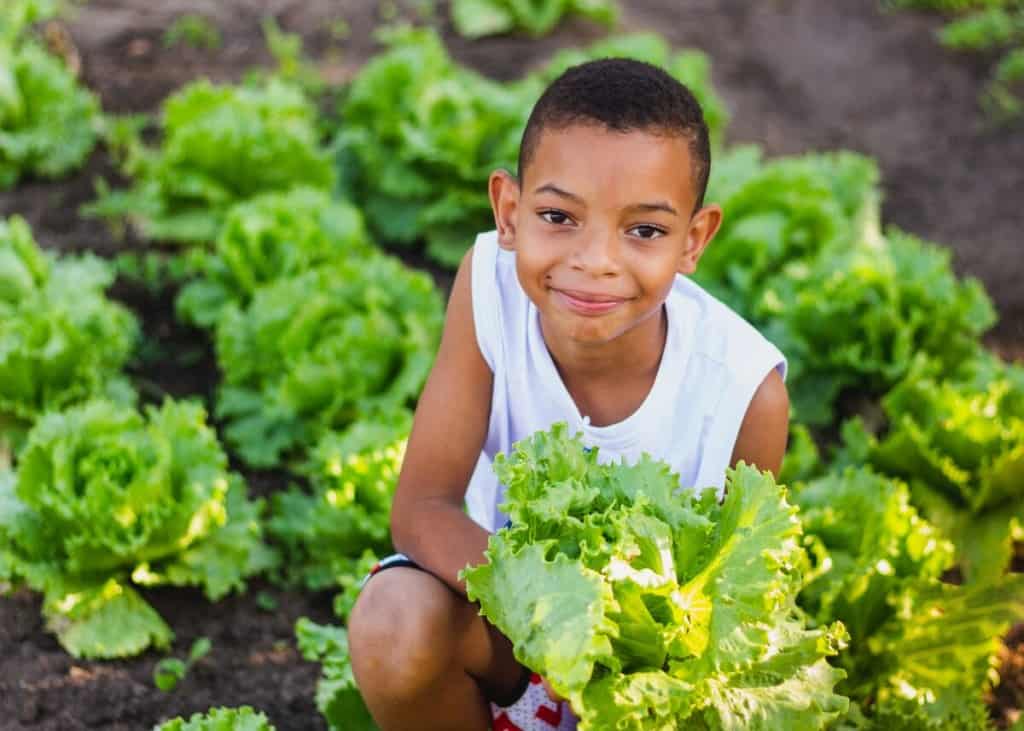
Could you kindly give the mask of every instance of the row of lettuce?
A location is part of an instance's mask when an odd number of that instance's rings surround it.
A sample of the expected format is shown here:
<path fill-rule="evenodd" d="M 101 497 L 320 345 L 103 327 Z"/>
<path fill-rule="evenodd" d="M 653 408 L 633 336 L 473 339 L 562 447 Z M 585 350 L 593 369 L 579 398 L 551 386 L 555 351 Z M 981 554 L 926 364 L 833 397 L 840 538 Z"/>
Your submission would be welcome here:
<path fill-rule="evenodd" d="M 585 51 L 568 51 L 521 81 L 498 85 L 454 64 L 432 32 L 389 30 L 385 52 L 369 62 L 342 95 L 339 121 L 321 119 L 303 87 L 265 73 L 238 87 L 194 82 L 165 102 L 156 148 L 130 135 L 113 140 L 133 186 L 101 195 L 91 214 L 128 215 L 147 238 L 185 244 L 188 279 L 176 302 L 182 321 L 210 331 L 221 376 L 213 411 L 228 449 L 250 467 L 285 467 L 298 483 L 264 501 L 250 500 L 199 403 L 170 401 L 142 408 L 124 369 L 140 336 L 134 315 L 105 296 L 112 268 L 94 257 L 55 257 L 38 250 L 25 223 L 15 217 L 0 225 L 0 441 L 13 468 L 0 476 L 0 579 L 42 591 L 47 623 L 70 653 L 88 657 L 118 657 L 169 644 L 172 632 L 137 590 L 156 585 L 195 585 L 216 600 L 260 572 L 309 589 L 338 589 L 337 612 L 344 620 L 362 574 L 389 545 L 388 512 L 416 397 L 429 368 L 442 322 L 441 298 L 429 279 L 406 269 L 376 246 L 422 243 L 438 261 L 454 262 L 491 219 L 482 181 L 494 166 L 511 166 L 526 110 L 546 81 L 571 64 L 596 55 L 631 55 L 663 65 L 694 88 L 707 110 L 717 149 L 710 196 L 726 208 L 725 226 L 702 260 L 699 282 L 768 333 L 790 358 L 795 427 L 784 476 L 789 492 L 747 470 L 732 475 L 725 505 L 700 497 L 674 506 L 650 504 L 666 476 L 653 462 L 616 478 L 577 456 L 568 466 L 590 490 L 545 509 L 539 494 L 519 504 L 532 534 L 505 533 L 491 546 L 492 571 L 523 571 L 541 594 L 581 560 L 595 619 L 572 658 L 516 646 L 583 710 L 585 727 L 658 728 L 700 715 L 711 727 L 820 728 L 981 728 L 1000 636 L 1024 611 L 1021 576 L 1005 574 L 1024 516 L 1024 371 L 983 351 L 978 338 L 996 319 L 980 284 L 953 276 L 947 252 L 895 230 L 880 230 L 878 173 L 872 161 L 847 153 L 765 161 L 756 148 L 723 148 L 724 108 L 712 92 L 703 56 L 673 53 L 655 36 L 612 39 Z M 302 653 L 325 665 L 317 703 L 334 728 L 373 728 L 354 688 L 344 630 L 299 622 Z M 517 458 L 534 486 L 553 482 L 551 455 L 576 453 L 568 436 L 554 432 Z M 518 644 L 523 608 L 502 607 L 480 569 L 470 585 L 488 613 Z M 545 548 L 543 536 L 573 535 L 583 529 L 608 545 L 586 557 L 565 544 Z M 659 539 L 671 546 L 672 563 L 645 564 Z M 622 575 L 622 552 L 637 549 L 643 559 Z M 956 565 L 967 583 L 944 585 L 939 578 Z M 873 419 L 839 422 L 859 407 Z M 644 485 L 647 498 L 621 492 L 629 484 Z M 665 596 L 690 598 L 684 615 Z M 579 512 L 603 500 L 590 523 Z M 654 591 L 637 593 L 637 571 Z"/>

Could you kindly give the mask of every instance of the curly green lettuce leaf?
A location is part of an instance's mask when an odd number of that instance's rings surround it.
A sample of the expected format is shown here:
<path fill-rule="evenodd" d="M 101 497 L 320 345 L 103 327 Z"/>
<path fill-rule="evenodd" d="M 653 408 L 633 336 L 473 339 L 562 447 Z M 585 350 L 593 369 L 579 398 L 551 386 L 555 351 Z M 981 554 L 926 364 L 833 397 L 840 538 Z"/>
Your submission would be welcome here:
<path fill-rule="evenodd" d="M 326 432 L 345 429 L 356 421 L 407 406 L 418 396 L 432 363 L 443 321 L 441 299 L 428 276 L 410 271 L 395 259 L 378 255 L 355 260 L 340 261 L 270 283 L 256 291 L 248 307 L 226 306 L 215 331 L 218 360 L 225 380 L 218 399 L 217 414 L 227 420 L 226 437 L 248 464 L 255 466 L 275 466 L 302 446 L 315 444 Z"/>
<path fill-rule="evenodd" d="M 98 399 L 61 412 L 49 412 L 35 425 L 19 458 L 15 488 L 0 495 L 0 568 L 12 579 L 43 593 L 47 620 L 69 652 L 101 657 L 138 652 L 151 644 L 164 643 L 166 629 L 150 607 L 131 588 L 166 583 L 200 585 L 211 599 L 243 585 L 243 578 L 267 567 L 273 558 L 261 544 L 260 505 L 245 500 L 244 485 L 227 471 L 227 459 L 199 404 L 168 401 L 142 415 L 131 408 Z"/>
<path fill-rule="evenodd" d="M 205 713 L 196 713 L 187 719 L 178 717 L 154 726 L 154 731 L 274 731 L 274 727 L 263 713 L 255 711 L 250 706 L 242 706 L 237 708 L 220 707 L 211 709 Z"/>
<path fill-rule="evenodd" d="M 984 693 L 992 679 L 992 666 L 1001 637 L 1015 617 L 1021 616 L 1024 584 L 1017 575 L 984 585 L 952 586 L 938 580 L 953 561 L 954 546 L 910 504 L 910 492 L 903 482 L 876 474 L 867 468 L 847 468 L 808 483 L 794 493 L 806 530 L 805 540 L 816 563 L 800 596 L 800 603 L 820 624 L 840 620 L 851 632 L 850 649 L 833 661 L 849 674 L 839 688 L 864 706 L 864 727 L 893 728 L 961 728 L 963 710 L 981 705 Z"/>
<path fill-rule="evenodd" d="M 37 246 L 25 221 L 16 216 L 0 221 L 0 450 L 18 451 L 31 425 L 47 410 L 64 408 L 94 396 L 107 395 L 129 403 L 134 399 L 119 371 L 131 355 L 138 337 L 138 322 L 127 309 L 107 299 L 104 292 L 114 277 L 108 265 L 93 256 L 52 258 Z"/>
<path fill-rule="evenodd" d="M 995 311 L 978 280 L 959 281 L 952 270 L 949 252 L 892 229 L 884 239 L 865 229 L 861 238 L 843 251 L 820 256 L 812 262 L 798 261 L 785 266 L 782 272 L 768 279 L 755 316 L 766 324 L 765 334 L 788 355 L 796 416 L 811 423 L 824 424 L 832 421 L 832 404 L 842 389 L 881 395 L 906 375 L 915 359 L 924 354 L 952 370 L 971 357 L 977 347 L 977 338 L 995 322 Z M 848 323 L 857 322 L 861 337 L 848 338 Z"/>
<path fill-rule="evenodd" d="M 166 649 L 173 638 L 173 632 L 155 610 L 130 585 L 109 578 L 106 582 L 67 588 L 60 592 L 50 591 L 43 608 L 49 630 L 56 634 L 62 646 L 75 657 L 103 659 L 136 655 L 150 647 Z"/>
<path fill-rule="evenodd" d="M 268 532 L 283 549 L 285 575 L 289 580 L 317 591 L 338 586 L 351 591 L 376 561 L 376 557 L 392 552 L 390 533 L 391 505 L 412 420 L 412 412 L 402 409 L 386 416 L 357 422 L 345 431 L 327 433 L 315 448 L 305 469 L 312 485 L 311 492 L 294 487 L 274 495 L 271 516 L 267 524 Z M 338 615 L 347 616 L 346 601 Z"/>
<path fill-rule="evenodd" d="M 876 438 L 855 421 L 844 429 L 846 458 L 866 459 L 880 471 L 907 479 L 914 502 L 954 541 L 965 576 L 974 581 L 998 577 L 1009 563 L 1012 538 L 1024 523 L 1024 369 L 981 352 L 950 374 L 939 362 L 919 359 L 906 377 L 882 401 L 889 424 L 887 432 Z"/>
<path fill-rule="evenodd" d="M 245 307 L 258 288 L 277 279 L 292 276 L 329 261 L 360 257 L 373 250 L 360 212 L 348 203 L 332 199 L 328 193 L 308 187 L 302 187 L 283 193 L 267 193 L 229 209 L 212 253 L 201 258 L 201 276 L 183 288 L 176 303 L 177 314 L 186 321 L 207 328 L 213 328 L 225 304 L 232 303 Z"/>
<path fill-rule="evenodd" d="M 316 698 L 317 707 L 324 716 L 331 731 L 377 731 L 377 726 L 373 721 L 358 689 L 352 672 L 346 629 L 337 626 L 319 625 L 306 618 L 300 618 L 295 626 L 299 649 L 305 660 L 322 663 L 322 675 L 317 685 Z"/>
<path fill-rule="evenodd" d="M 111 218 L 126 218 L 139 225 L 149 239 L 209 244 L 215 240 L 231 206 L 267 192 L 287 190 L 302 185 L 329 191 L 336 180 L 327 152 L 320 146 L 316 109 L 298 88 L 273 77 L 257 84 L 234 86 L 213 84 L 205 80 L 193 82 L 168 99 L 164 105 L 161 126 L 163 134 L 160 148 L 143 153 L 135 163 L 133 187 L 127 191 L 107 192 L 84 209 L 87 214 Z"/>
<path fill-rule="evenodd" d="M 12 46 L 0 43 L 0 190 L 11 187 L 26 175 L 56 178 L 80 167 L 95 146 L 99 124 L 99 103 L 95 96 L 80 84 L 63 63 L 33 40 Z"/>
<path fill-rule="evenodd" d="M 718 503 L 714 490 L 681 492 L 677 477 L 666 466 L 647 457 L 632 465 L 602 462 L 596 450 L 585 450 L 579 436 L 570 438 L 563 423 L 516 444 L 514 454 L 494 460 L 499 479 L 507 486 L 505 509 L 513 523 L 493 536 L 486 553 L 487 563 L 463 571 L 469 597 L 480 602 L 483 614 L 511 639 L 519 661 L 544 675 L 558 692 L 570 700 L 584 728 L 669 729 L 687 720 L 714 728 L 820 728 L 846 711 L 846 700 L 831 690 L 844 673 L 825 662 L 846 642 L 842 625 L 806 630 L 795 604 L 806 560 L 799 543 L 800 525 L 781 488 L 769 476 L 743 464 L 728 472 L 725 502 Z"/>
<path fill-rule="evenodd" d="M 615 0 L 543 0 L 539 2 L 525 2 L 521 0 L 454 0 L 451 7 L 451 16 L 456 29 L 460 35 L 473 39 L 516 31 L 523 31 L 532 36 L 537 37 L 549 33 L 565 16 L 578 15 L 609 26 L 615 23 L 618 12 Z"/>
<path fill-rule="evenodd" d="M 806 267 L 824 251 L 845 248 L 878 223 L 878 170 L 873 160 L 851 153 L 810 155 L 764 162 L 757 148 L 743 147 L 729 151 L 713 167 L 706 199 L 719 203 L 724 209 L 723 225 L 704 254 L 694 280 L 747 318 L 755 317 L 757 300 L 769 278 L 785 266 Z"/>

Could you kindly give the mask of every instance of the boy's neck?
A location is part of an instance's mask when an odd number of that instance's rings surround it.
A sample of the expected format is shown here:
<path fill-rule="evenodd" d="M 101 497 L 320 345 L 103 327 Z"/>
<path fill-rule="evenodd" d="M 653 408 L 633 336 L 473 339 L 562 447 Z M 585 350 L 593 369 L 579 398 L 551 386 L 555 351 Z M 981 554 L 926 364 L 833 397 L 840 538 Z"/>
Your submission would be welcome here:
<path fill-rule="evenodd" d="M 657 313 L 611 342 L 599 344 L 584 344 L 563 339 L 551 338 L 546 334 L 543 319 L 540 324 L 545 343 L 564 384 L 582 414 L 589 415 L 595 426 L 620 421 L 638 409 L 652 388 L 659 368 L 667 337 L 667 316 L 663 304 Z"/>

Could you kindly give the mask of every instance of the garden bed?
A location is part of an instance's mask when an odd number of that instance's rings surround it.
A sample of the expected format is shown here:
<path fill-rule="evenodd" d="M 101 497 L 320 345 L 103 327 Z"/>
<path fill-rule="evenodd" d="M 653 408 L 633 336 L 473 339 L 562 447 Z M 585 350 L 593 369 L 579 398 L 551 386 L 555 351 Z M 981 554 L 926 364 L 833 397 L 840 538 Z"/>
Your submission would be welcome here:
<path fill-rule="evenodd" d="M 1007 357 L 1024 358 L 1024 257 L 1020 239 L 1024 226 L 1024 127 L 989 128 L 974 98 L 986 74 L 975 62 L 952 56 L 934 41 L 935 17 L 883 13 L 873 0 L 838 3 L 793 0 L 756 4 L 734 0 L 628 2 L 622 25 L 629 29 L 657 29 L 675 44 L 699 47 L 710 55 L 715 85 L 731 109 L 730 142 L 760 142 L 771 155 L 847 147 L 874 157 L 882 167 L 885 221 L 954 248 L 957 272 L 980 278 L 995 301 L 1002 322 L 989 337 L 989 344 Z M 331 619 L 330 597 L 256 584 L 246 593 L 211 606 L 198 591 L 160 590 L 146 595 L 175 631 L 174 655 L 183 656 L 196 637 L 209 636 L 214 647 L 174 692 L 166 694 L 153 687 L 152 668 L 161 655 L 153 651 L 133 660 L 101 663 L 75 660 L 43 629 L 38 598 L 23 591 L 0 600 L 0 727 L 14 729 L 140 729 L 168 717 L 222 705 L 250 704 L 265 711 L 279 730 L 325 728 L 312 700 L 319 666 L 303 661 L 295 648 L 293 626 L 300 615 L 322 623 Z M 272 12 L 286 31 L 299 32 L 329 80 L 344 81 L 374 52 L 371 30 L 382 21 L 379 7 L 356 0 L 206 0 L 170 0 L 158 6 L 135 0 L 92 0 L 67 27 L 85 79 L 109 112 L 155 112 L 164 97 L 189 79 L 237 80 L 253 65 L 269 63 L 259 19 Z M 109 256 L 132 247 L 132 238 L 118 239 L 99 221 L 79 218 L 76 207 L 92 197 L 93 178 L 110 175 L 111 165 L 100 150 L 83 171 L 59 183 L 25 182 L 0 197 L 0 215 L 24 214 L 42 245 L 66 251 L 90 250 Z M 133 374 L 150 400 L 163 393 L 211 395 L 217 376 L 209 344 L 202 335 L 174 322 L 171 294 L 155 296 L 122 284 L 113 294 L 141 314 L 147 338 L 159 344 Z M 587 23 L 569 23 L 546 39 L 504 38 L 470 42 L 445 34 L 455 57 L 498 79 L 514 78 L 561 47 L 594 40 L 604 31 Z M 992 693 L 992 713 L 1003 725 L 1013 720 L 1024 702 L 1024 625 L 1010 632 L 1002 685 Z M 224 39 L 219 51 L 163 46 L 162 33 L 175 17 L 189 11 L 213 18 Z M 264 496 L 285 483 L 281 474 L 246 472 L 255 494 Z M 441 286 L 449 286 L 451 276 L 432 268 Z M 274 610 L 261 607 L 260 593 L 274 598 Z M 338 18 L 347 22 L 348 38 L 340 38 Z M 1019 549 L 1016 569 L 1024 569 Z"/>

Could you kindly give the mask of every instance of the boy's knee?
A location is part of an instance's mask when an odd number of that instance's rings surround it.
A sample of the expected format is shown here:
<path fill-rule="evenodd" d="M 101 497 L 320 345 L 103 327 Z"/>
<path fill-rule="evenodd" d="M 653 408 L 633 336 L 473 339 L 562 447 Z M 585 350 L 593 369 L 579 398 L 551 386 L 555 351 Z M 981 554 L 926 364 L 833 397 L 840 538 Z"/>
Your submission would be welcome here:
<path fill-rule="evenodd" d="M 348 626 L 350 650 L 356 680 L 365 695 L 394 698 L 413 697 L 434 683 L 441 674 L 451 671 L 456 647 L 459 643 L 458 630 L 459 597 L 433 575 L 411 568 L 393 568 L 376 575 L 367 583 L 350 615 Z"/>

